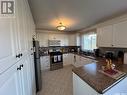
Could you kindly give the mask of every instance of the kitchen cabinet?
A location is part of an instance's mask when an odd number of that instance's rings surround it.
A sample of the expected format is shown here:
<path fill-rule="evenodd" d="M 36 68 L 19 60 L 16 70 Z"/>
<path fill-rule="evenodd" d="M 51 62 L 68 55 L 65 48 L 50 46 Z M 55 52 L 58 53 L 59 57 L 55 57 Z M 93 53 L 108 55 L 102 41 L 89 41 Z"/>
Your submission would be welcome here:
<path fill-rule="evenodd" d="M 70 34 L 69 37 L 69 46 L 80 46 L 80 34 L 78 33 L 74 33 L 76 34 Z"/>
<path fill-rule="evenodd" d="M 111 25 L 110 25 L 100 28 L 97 29 L 97 46 L 100 47 L 112 47 L 112 42 L 113 30 L 113 26 Z"/>
<path fill-rule="evenodd" d="M 113 47 L 122 48 L 126 48 L 127 46 L 127 42 L 126 38 L 127 32 L 126 33 L 127 27 L 127 21 L 121 21 L 123 22 L 118 22 L 114 24 L 109 25 L 102 27 L 101 27 L 97 29 L 97 46 L 100 47 Z"/>
<path fill-rule="evenodd" d="M 78 55 L 75 55 L 75 61 L 73 65 L 76 67 L 79 67 L 93 62 L 95 60 L 88 58 Z"/>
<path fill-rule="evenodd" d="M 46 34 L 44 30 L 41 31 L 43 32 L 38 32 L 37 35 L 37 39 L 39 40 L 41 48 L 42 47 L 48 47 L 48 40 L 59 40 L 61 42 L 61 46 L 80 46 L 80 34 L 79 33 L 71 34 L 65 34 L 67 33 L 63 34 L 59 34 L 55 33 L 57 34 L 50 32 L 52 33 L 47 33 L 49 32 L 48 30 Z"/>
<path fill-rule="evenodd" d="M 29 60 L 28 62 L 27 57 L 18 62 L 14 65 L 11 67 L 6 71 L 2 74 L 0 76 L 0 95 L 31 95 L 33 94 L 30 94 L 30 90 L 29 86 L 30 88 L 29 82 L 31 82 L 31 75 L 29 73 Z"/>
<path fill-rule="evenodd" d="M 74 54 L 70 53 L 69 54 L 68 59 L 69 57 L 69 62 L 70 64 L 74 64 L 74 60 L 75 62 L 74 58 Z"/>
<path fill-rule="evenodd" d="M 93 59 L 82 57 L 81 56 L 81 60 L 80 64 L 88 64 L 93 62 Z"/>
<path fill-rule="evenodd" d="M 64 34 L 49 34 L 49 40 L 59 40 L 60 42 L 60 46 L 68 46 L 68 35 Z"/>
<path fill-rule="evenodd" d="M 35 36 L 35 27 L 34 23 L 30 10 L 29 5 L 27 0 L 15 0 L 15 13 L 14 17 L 4 18 L 1 17 L 0 20 L 0 30 L 1 28 L 0 37 L 0 41 L 1 45 L 0 50 L 1 54 L 0 55 L 0 95 L 34 95 L 36 94 L 35 87 L 35 82 L 34 67 L 32 53 L 31 49 L 32 47 L 32 38 L 34 34 Z M 20 66 L 22 66 L 21 69 L 20 68 Z M 17 69 L 18 67 L 19 69 Z"/>
<path fill-rule="evenodd" d="M 127 37 L 127 21 L 122 21 L 124 22 L 120 22 L 113 25 L 113 45 L 116 47 L 126 48 L 127 46 L 127 39 L 126 41 Z"/>
<path fill-rule="evenodd" d="M 105 90 L 101 91 L 99 90 L 98 92 L 97 89 L 96 89 L 89 84 L 87 84 L 89 83 L 84 80 L 86 79 L 83 79 L 77 75 L 78 74 L 73 73 L 73 95 L 126 95 L 127 92 L 126 88 L 127 84 L 127 78 L 126 77 L 123 79 L 119 80 L 119 82 L 117 81 L 119 83 L 114 83 L 116 84 L 110 87 L 109 85 L 109 88 Z"/>
<path fill-rule="evenodd" d="M 68 54 L 63 54 L 63 64 L 66 65 L 74 64 L 74 54 L 70 53 L 66 53 Z"/>
<path fill-rule="evenodd" d="M 50 69 L 50 56 L 43 56 L 40 58 L 41 66 L 41 70 L 45 70 Z"/>
<path fill-rule="evenodd" d="M 69 64 L 69 63 L 68 60 L 69 62 L 68 54 L 63 54 L 63 64 L 64 66 Z"/>
<path fill-rule="evenodd" d="M 69 46 L 76 46 L 76 35 L 74 34 L 70 34 L 69 37 Z"/>
<path fill-rule="evenodd" d="M 73 95 L 100 95 L 99 93 L 98 93 L 91 87 L 80 78 L 74 73 L 73 74 Z M 84 94 L 84 93 L 85 93 L 86 94 Z M 109 95 L 110 95 L 110 94 L 109 93 Z"/>
<path fill-rule="evenodd" d="M 80 56 L 78 55 L 74 55 L 76 56 L 76 60 L 75 64 L 80 64 L 81 60 Z"/>
<path fill-rule="evenodd" d="M 17 69 L 19 65 L 17 64 L 16 64 L 13 66 L 5 72 L 4 73 L 0 75 L 0 95 L 24 95 L 22 94 L 21 85 L 21 81 L 19 73 L 17 70 Z"/>

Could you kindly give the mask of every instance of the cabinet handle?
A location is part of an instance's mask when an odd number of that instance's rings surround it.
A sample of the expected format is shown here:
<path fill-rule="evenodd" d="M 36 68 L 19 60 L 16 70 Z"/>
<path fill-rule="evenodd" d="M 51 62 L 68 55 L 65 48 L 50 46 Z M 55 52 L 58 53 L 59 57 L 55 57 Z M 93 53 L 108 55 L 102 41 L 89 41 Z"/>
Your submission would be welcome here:
<path fill-rule="evenodd" d="M 15 58 L 20 58 L 20 54 L 19 54 L 15 56 L 17 57 Z"/>
<path fill-rule="evenodd" d="M 21 67 L 18 67 L 17 70 L 21 70 Z"/>
<path fill-rule="evenodd" d="M 21 52 L 20 56 L 22 57 L 23 55 Z"/>
<path fill-rule="evenodd" d="M 22 65 L 24 64 L 20 65 L 21 69 L 24 65 Z"/>

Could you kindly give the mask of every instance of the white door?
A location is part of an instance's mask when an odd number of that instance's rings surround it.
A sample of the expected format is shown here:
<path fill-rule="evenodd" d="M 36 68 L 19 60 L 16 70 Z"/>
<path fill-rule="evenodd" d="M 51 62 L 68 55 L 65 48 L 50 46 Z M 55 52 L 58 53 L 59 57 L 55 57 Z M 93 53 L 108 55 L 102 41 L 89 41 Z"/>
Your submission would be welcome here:
<path fill-rule="evenodd" d="M 4 71 L 15 63 L 17 59 L 16 58 L 16 47 L 17 49 L 16 43 L 15 32 L 16 32 L 13 26 L 14 22 L 15 19 L 11 18 L 2 18 L 1 16 L 0 21 L 0 45 L 1 43 L 0 48 L 0 73 L 4 72 Z"/>
<path fill-rule="evenodd" d="M 63 54 L 63 65 L 68 65 L 69 63 L 69 61 L 68 54 Z"/>
<path fill-rule="evenodd" d="M 19 74 L 17 68 L 19 67 L 16 63 L 15 65 L 8 69 L 7 71 L 0 75 L 0 95 L 22 95 L 22 91 L 20 83 L 21 78 L 20 80 Z"/>
<path fill-rule="evenodd" d="M 68 56 L 69 65 L 70 64 L 74 64 L 74 54 L 69 53 Z"/>
<path fill-rule="evenodd" d="M 17 7 L 18 5 L 17 10 L 17 15 L 18 13 L 17 17 L 18 31 L 18 37 L 19 49 L 19 53 L 22 53 L 24 55 L 25 54 L 26 46 L 27 42 L 26 41 L 27 32 L 26 34 L 27 30 L 26 32 L 26 27 L 25 26 L 27 22 L 25 21 L 26 19 L 25 20 L 26 16 L 25 10 L 26 12 L 25 7 L 26 7 L 24 1 L 25 0 L 17 0 Z"/>
<path fill-rule="evenodd" d="M 112 47 L 112 40 L 113 30 L 112 25 L 108 25 L 110 26 L 107 26 L 100 28 L 97 29 L 97 46 L 100 47 Z"/>
<path fill-rule="evenodd" d="M 27 58 L 23 58 L 20 63 L 20 67 L 21 65 L 22 67 L 20 74 L 20 77 L 22 81 L 23 95 L 30 95 L 29 92 L 30 88 L 29 87 L 29 81 L 30 81 L 32 80 L 28 80 L 29 75 L 28 77 L 29 69 L 28 67 L 27 67 L 29 63 L 28 62 L 26 59 Z"/>
<path fill-rule="evenodd" d="M 115 47 L 126 48 L 127 46 L 127 21 L 123 21 L 125 22 L 121 22 L 113 25 L 113 31 L 114 29 L 113 34 L 113 42 Z"/>
<path fill-rule="evenodd" d="M 79 55 L 76 55 L 76 64 L 80 64 L 81 63 L 81 59 Z"/>

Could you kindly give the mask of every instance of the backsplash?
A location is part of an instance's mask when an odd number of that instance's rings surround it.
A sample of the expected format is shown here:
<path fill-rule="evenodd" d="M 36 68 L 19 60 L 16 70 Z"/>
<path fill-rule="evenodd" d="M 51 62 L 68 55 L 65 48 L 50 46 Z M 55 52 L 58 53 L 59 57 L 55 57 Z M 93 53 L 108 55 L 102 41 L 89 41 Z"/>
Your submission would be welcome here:
<path fill-rule="evenodd" d="M 104 54 L 105 54 L 106 51 L 110 51 L 114 52 L 114 56 L 118 56 L 117 55 L 119 51 L 127 52 L 127 48 L 112 48 L 102 47 L 100 48 L 99 48 L 101 53 Z"/>
<path fill-rule="evenodd" d="M 40 47 L 39 50 L 40 50 L 40 54 L 41 56 L 49 54 L 49 52 L 60 51 L 64 53 L 73 52 L 77 52 L 78 48 L 80 48 L 80 46 L 52 46 L 50 47 Z"/>

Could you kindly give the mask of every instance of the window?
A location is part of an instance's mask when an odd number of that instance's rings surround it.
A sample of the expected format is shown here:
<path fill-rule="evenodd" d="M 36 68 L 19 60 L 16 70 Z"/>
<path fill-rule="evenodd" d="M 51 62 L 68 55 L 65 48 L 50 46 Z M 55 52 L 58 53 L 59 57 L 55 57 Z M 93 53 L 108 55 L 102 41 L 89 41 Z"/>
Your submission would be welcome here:
<path fill-rule="evenodd" d="M 82 50 L 85 50 L 83 51 L 88 50 L 92 51 L 92 50 L 97 48 L 96 45 L 96 36 L 97 38 L 96 33 L 90 33 L 88 34 L 84 34 L 82 37 L 82 41 L 83 39 L 82 44 Z"/>

